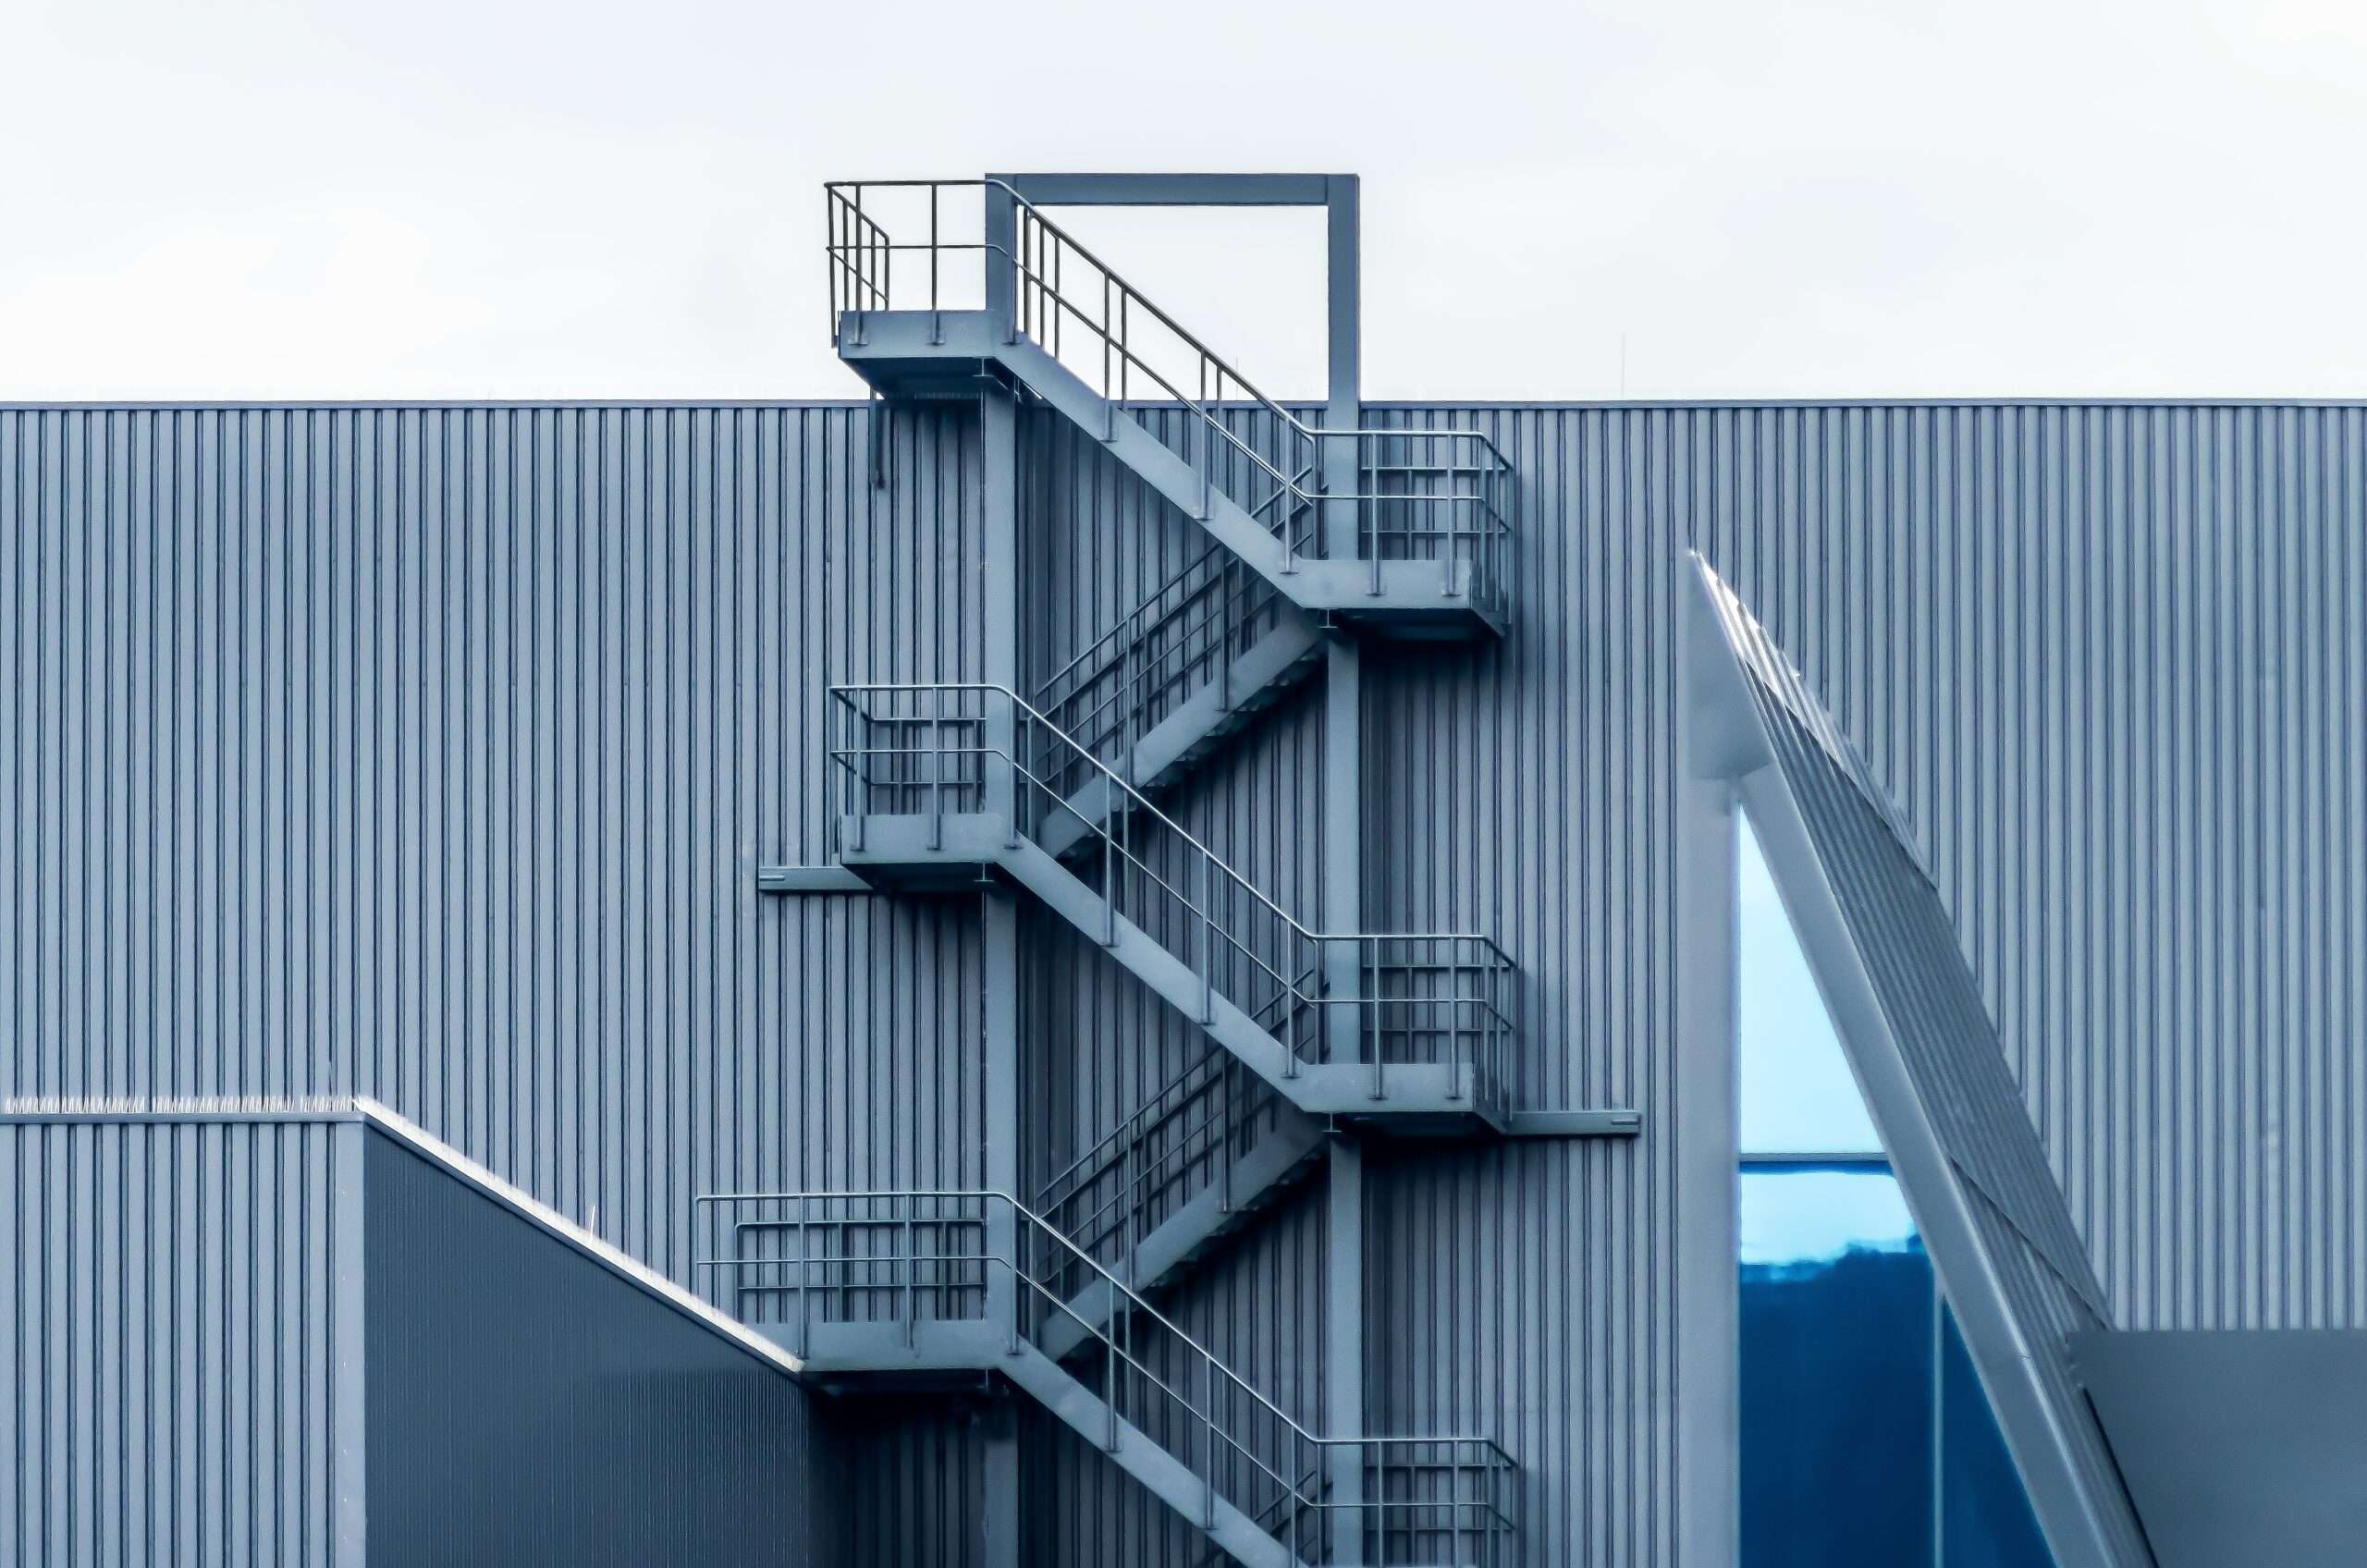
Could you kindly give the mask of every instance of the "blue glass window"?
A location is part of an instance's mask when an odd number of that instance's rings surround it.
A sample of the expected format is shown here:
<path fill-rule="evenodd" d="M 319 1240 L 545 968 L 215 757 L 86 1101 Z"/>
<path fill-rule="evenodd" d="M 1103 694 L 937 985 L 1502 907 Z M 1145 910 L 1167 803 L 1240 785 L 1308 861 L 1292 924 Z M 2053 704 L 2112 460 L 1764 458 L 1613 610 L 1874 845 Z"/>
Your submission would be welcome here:
<path fill-rule="evenodd" d="M 2043 1568 L 2052 1562 L 2026 1493 L 1952 1315 L 1947 1314 L 1942 1358 L 1941 1398 L 1942 1466 L 1942 1560 L 1948 1568 Z"/>
<path fill-rule="evenodd" d="M 1740 1412 L 1743 1452 L 1740 1518 L 1745 1568 L 1895 1568 L 1930 1561 L 1933 1531 L 1933 1291 L 1932 1271 L 1892 1175 L 1875 1166 L 1848 1170 L 1754 1167 L 1744 1173 L 1741 1189 Z"/>
<path fill-rule="evenodd" d="M 1737 1055 L 1742 1167 L 1739 1182 L 1740 1523 L 1744 1568 L 2051 1568 L 2052 1562 L 1968 1355 L 1939 1295 L 1932 1270 L 1758 845 L 1746 822 L 1737 841 Z"/>

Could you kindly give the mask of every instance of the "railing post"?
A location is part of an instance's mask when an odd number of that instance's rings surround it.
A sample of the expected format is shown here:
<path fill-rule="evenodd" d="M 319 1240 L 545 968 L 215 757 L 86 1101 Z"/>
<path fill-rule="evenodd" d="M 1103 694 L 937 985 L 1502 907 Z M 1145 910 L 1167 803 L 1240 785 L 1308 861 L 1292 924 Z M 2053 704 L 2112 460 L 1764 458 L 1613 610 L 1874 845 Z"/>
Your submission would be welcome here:
<path fill-rule="evenodd" d="M 1219 641 L 1217 678 L 1217 706 L 1220 713 L 1229 713 L 1232 708 L 1232 668 L 1233 654 L 1233 625 L 1232 619 L 1232 596 L 1235 559 L 1228 553 L 1219 565 L 1217 631 Z"/>
<path fill-rule="evenodd" d="M 1011 1256 L 1008 1270 L 1010 1277 L 1010 1306 L 1007 1317 L 1006 1353 L 1013 1357 L 1020 1354 L 1023 1335 L 1022 1321 L 1023 1299 L 1029 1294 L 1033 1268 L 1023 1269 L 1023 1261 L 1032 1258 L 1034 1237 L 1025 1221 L 1017 1215 L 1015 1208 L 1012 1217 Z M 983 1232 L 986 1249 L 991 1253 L 993 1245 L 993 1227 L 987 1224 Z M 992 1264 L 990 1260 L 986 1266 L 990 1274 Z"/>
<path fill-rule="evenodd" d="M 1463 1098 L 1464 1054 L 1461 1038 L 1460 1017 L 1461 937 L 1449 937 L 1448 944 L 1450 952 L 1447 990 L 1448 1041 L 1447 1045 L 1450 1077 L 1448 1098 L 1453 1100 Z M 1476 1029 L 1473 1050 L 1476 1055 L 1478 1042 Z"/>
<path fill-rule="evenodd" d="M 901 1201 L 904 1216 L 902 1267 L 905 1280 L 904 1314 L 905 1341 L 908 1348 L 916 1344 L 917 1324 L 914 1207 L 916 1200 L 908 1195 Z"/>
<path fill-rule="evenodd" d="M 1301 1051 L 1300 1045 L 1302 1006 L 1295 970 L 1296 959 L 1286 933 L 1283 949 L 1282 994 L 1279 999 L 1286 1014 L 1284 1078 L 1294 1079 L 1298 1074 Z M 1318 1000 L 1316 1005 L 1320 1006 L 1323 962 L 1323 944 L 1318 940 L 1316 946 L 1316 962 L 1313 971 Z"/>
<path fill-rule="evenodd" d="M 1380 937 L 1367 937 L 1355 939 L 1367 961 L 1359 965 L 1367 1022 L 1367 1031 L 1372 1055 L 1371 1097 L 1378 1101 L 1385 1097 L 1385 1051 L 1381 1033 L 1380 986 Z"/>
<path fill-rule="evenodd" d="M 1457 1444 L 1456 1457 L 1450 1474 L 1450 1490 L 1455 1558 L 1459 1562 L 1463 1560 L 1466 1513 L 1459 1502 L 1464 1493 L 1465 1445 Z"/>
<path fill-rule="evenodd" d="M 1213 971 L 1216 956 L 1216 937 L 1213 906 L 1213 873 L 1209 857 L 1203 855 L 1200 864 L 1201 906 L 1201 998 L 1198 1021 L 1205 1025 L 1212 1023 L 1214 1019 Z"/>
<path fill-rule="evenodd" d="M 799 1354 L 802 1357 L 810 1354 L 812 1330 L 812 1310 L 810 1194 L 802 1192 L 799 1195 Z"/>
<path fill-rule="evenodd" d="M 945 692 L 942 686 L 929 688 L 931 708 L 930 798 L 930 826 L 928 846 L 932 851 L 942 849 L 943 809 L 942 804 L 942 777 L 944 755 L 943 709 Z"/>
<path fill-rule="evenodd" d="M 1126 1207 L 1132 1200 L 1132 1189 L 1128 1177 L 1130 1155 L 1135 1145 L 1130 1140 L 1120 1142 L 1115 1174 L 1116 1201 L 1121 1205 L 1121 1225 L 1124 1227 L 1119 1237 L 1125 1248 L 1113 1263 L 1111 1273 L 1120 1285 L 1131 1280 L 1131 1271 L 1126 1266 L 1126 1259 L 1131 1256 L 1132 1240 L 1131 1212 Z M 1116 1320 L 1117 1297 L 1113 1289 L 1110 1325 L 1114 1331 Z"/>
<path fill-rule="evenodd" d="M 1100 828 L 1103 849 L 1103 881 L 1104 924 L 1102 946 L 1114 949 L 1116 937 L 1116 901 L 1115 812 L 1117 804 L 1115 782 L 1114 778 L 1104 784 L 1109 810 L 1105 811 Z"/>
<path fill-rule="evenodd" d="M 1212 1356 L 1203 1355 L 1203 1420 L 1204 1427 L 1202 1476 L 1204 1487 L 1203 1529 L 1211 1531 L 1215 1528 L 1217 1510 L 1215 1419 L 1215 1362 Z"/>
<path fill-rule="evenodd" d="M 1459 521 L 1461 511 L 1456 505 L 1458 483 L 1453 458 L 1455 444 L 1450 439 L 1446 444 L 1449 457 L 1441 471 L 1441 501 L 1446 510 L 1446 531 L 1441 545 L 1442 565 L 1442 594 L 1453 597 L 1455 593 L 1454 570 L 1456 544 L 1461 535 Z M 1434 437 L 1432 455 L 1435 460 L 1437 444 Z"/>
<path fill-rule="evenodd" d="M 1120 1304 L 1114 1291 L 1111 1294 L 1111 1313 L 1103 1335 L 1105 1346 L 1105 1391 L 1106 1427 L 1105 1451 L 1114 1455 L 1120 1449 L 1118 1362 L 1114 1328 Z"/>
<path fill-rule="evenodd" d="M 1219 1209 L 1220 1214 L 1230 1214 L 1233 1208 L 1232 1191 L 1234 1151 L 1233 1098 L 1234 1068 L 1231 1060 L 1223 1060 L 1219 1064 L 1220 1112 L 1218 1127 L 1220 1147 Z"/>

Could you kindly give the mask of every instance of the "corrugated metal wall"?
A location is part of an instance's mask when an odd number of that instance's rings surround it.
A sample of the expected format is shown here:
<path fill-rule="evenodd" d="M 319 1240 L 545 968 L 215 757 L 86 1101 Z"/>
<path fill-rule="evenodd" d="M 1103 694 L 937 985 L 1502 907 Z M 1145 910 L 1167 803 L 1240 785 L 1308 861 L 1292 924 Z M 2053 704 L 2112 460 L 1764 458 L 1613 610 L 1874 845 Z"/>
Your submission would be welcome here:
<path fill-rule="evenodd" d="M 689 1194 L 705 1187 L 977 1179 L 975 905 L 960 900 L 757 899 L 753 864 L 821 859 L 820 690 L 828 677 L 961 675 L 977 668 L 974 425 L 957 407 L 895 415 L 895 487 L 866 485 L 866 412 L 840 409 L 0 412 L 0 710 L 10 761 L 0 805 L 0 997 L 10 1090 L 303 1085 L 350 1079 L 669 1273 L 685 1269 Z M 1697 542 L 1794 656 L 1912 821 L 2117 1313 L 2140 1326 L 2367 1323 L 2367 1057 L 2351 1049 L 2367 996 L 2367 760 L 2353 713 L 2367 673 L 2367 412 L 2356 408 L 1990 406 L 1375 409 L 1375 421 L 1486 428 L 1525 476 L 1518 626 L 1498 650 L 1378 653 L 1367 666 L 1368 920 L 1491 926 L 1523 967 L 1532 1085 L 1550 1102 L 1641 1106 L 1641 1142 L 1393 1151 L 1373 1160 L 1370 1310 L 1425 1337 L 1373 1371 L 1372 1409 L 1387 1426 L 1494 1424 L 1527 1469 L 1530 1562 L 1619 1564 L 1672 1560 L 1674 996 L 1674 665 L 1678 546 Z M 1024 580 L 1038 671 L 1182 563 L 1190 537 L 1084 445 L 1039 431 L 1029 450 L 1044 557 Z M 1064 1146 L 1179 1048 L 1159 1010 L 1046 943 L 1028 982 L 1049 1014 L 1028 1066 Z M 1311 864 L 1311 701 L 1229 748 L 1184 808 L 1285 881 Z M 1260 1268 L 1289 1281 L 1252 1311 L 1207 1283 L 1228 1348 L 1294 1386 L 1318 1247 L 1279 1228 Z"/>
<path fill-rule="evenodd" d="M 0 1562 L 20 1564 L 359 1564 L 336 1503 L 362 1481 L 339 1454 L 339 1424 L 358 1412 L 356 1365 L 339 1359 L 340 1337 L 359 1330 L 337 1318 L 330 1280 L 358 1264 L 362 1238 L 337 1207 L 332 1144 L 356 1124 L 0 1122 Z"/>
<path fill-rule="evenodd" d="M 378 1562 L 636 1565 L 691 1558 L 715 1564 L 825 1564 L 843 1561 L 829 1532 L 831 1501 L 805 1387 L 373 1128 L 365 1141 L 366 1317 L 370 1548 Z"/>
<path fill-rule="evenodd" d="M 893 489 L 866 484 L 866 414 L 859 409 L 387 409 L 0 412 L 0 643 L 18 679 L 0 684 L 7 766 L 0 1011 L 9 1027 L 0 1093 L 368 1093 L 662 1268 L 681 1269 L 691 1192 L 795 1164 L 815 1181 L 938 1179 L 975 1168 L 976 1098 L 955 1049 L 975 1010 L 975 919 L 961 906 L 760 900 L 752 875 L 759 860 L 822 860 L 824 687 L 831 679 L 972 673 L 977 658 L 974 421 L 947 405 L 896 418 Z"/>
<path fill-rule="evenodd" d="M 975 417 L 944 404 L 893 416 L 886 453 L 896 484 L 869 484 L 869 412 L 859 407 L 0 410 L 0 1095 L 358 1093 L 374 1096 L 603 1236 L 687 1283 L 693 1194 L 733 1186 L 959 1184 L 981 1179 L 975 904 L 758 896 L 758 863 L 823 860 L 824 688 L 831 679 L 973 675 L 978 656 Z"/>

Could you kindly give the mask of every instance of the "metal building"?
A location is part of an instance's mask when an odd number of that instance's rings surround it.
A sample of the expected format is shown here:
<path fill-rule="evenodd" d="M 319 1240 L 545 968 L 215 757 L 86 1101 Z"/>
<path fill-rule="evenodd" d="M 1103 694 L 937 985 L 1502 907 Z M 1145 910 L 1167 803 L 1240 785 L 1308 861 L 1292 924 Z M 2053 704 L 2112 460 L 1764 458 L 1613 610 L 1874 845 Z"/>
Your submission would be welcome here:
<path fill-rule="evenodd" d="M 8 1222 L 0 1561 L 1427 1564 L 2323 1563 L 2367 1526 L 2367 405 L 2043 403 L 1416 406 L 1361 401 L 1354 178 L 1031 176 L 828 189 L 829 332 L 873 396 L 841 403 L 1 407 L 0 1210 Z M 1281 405 L 1061 227 L 1057 209 L 1093 204 L 1300 204 L 1328 215 L 1330 395 Z M 1754 1141 L 1750 1061 L 1775 1011 L 1835 1051 L 1806 1109 L 1863 1116 L 1858 1141 Z M 1784 1191 L 1896 1194 L 1898 1223 L 1768 1264 L 1750 1206 Z M 1762 1007 L 1736 880 L 1762 859 L 1812 992 Z M 1882 1431 L 1880 1464 L 1805 1464 L 1816 1442 Z M 2228 1390 L 2278 1390 L 2231 1428 Z"/>

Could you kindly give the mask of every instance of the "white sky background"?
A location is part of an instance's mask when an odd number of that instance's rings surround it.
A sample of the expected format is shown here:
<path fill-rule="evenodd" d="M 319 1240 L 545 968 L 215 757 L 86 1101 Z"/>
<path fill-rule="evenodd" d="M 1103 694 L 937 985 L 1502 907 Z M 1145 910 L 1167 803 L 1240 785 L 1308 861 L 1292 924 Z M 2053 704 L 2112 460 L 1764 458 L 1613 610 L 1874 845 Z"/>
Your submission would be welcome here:
<path fill-rule="evenodd" d="M 1919 5 L 1902 0 L 1630 0 L 1618 6 L 968 4 L 296 5 L 4 0 L 0 50 L 0 398 L 852 396 L 824 337 L 820 182 L 827 178 L 1066 168 L 1356 171 L 1364 177 L 1367 397 L 1610 398 L 1631 398 L 2053 394 L 2349 396 L 2366 393 L 2367 5 L 2316 1 Z M 1117 263 L 1277 394 L 1310 392 L 1320 338 L 1318 229 L 1287 214 L 1080 214 Z"/>

